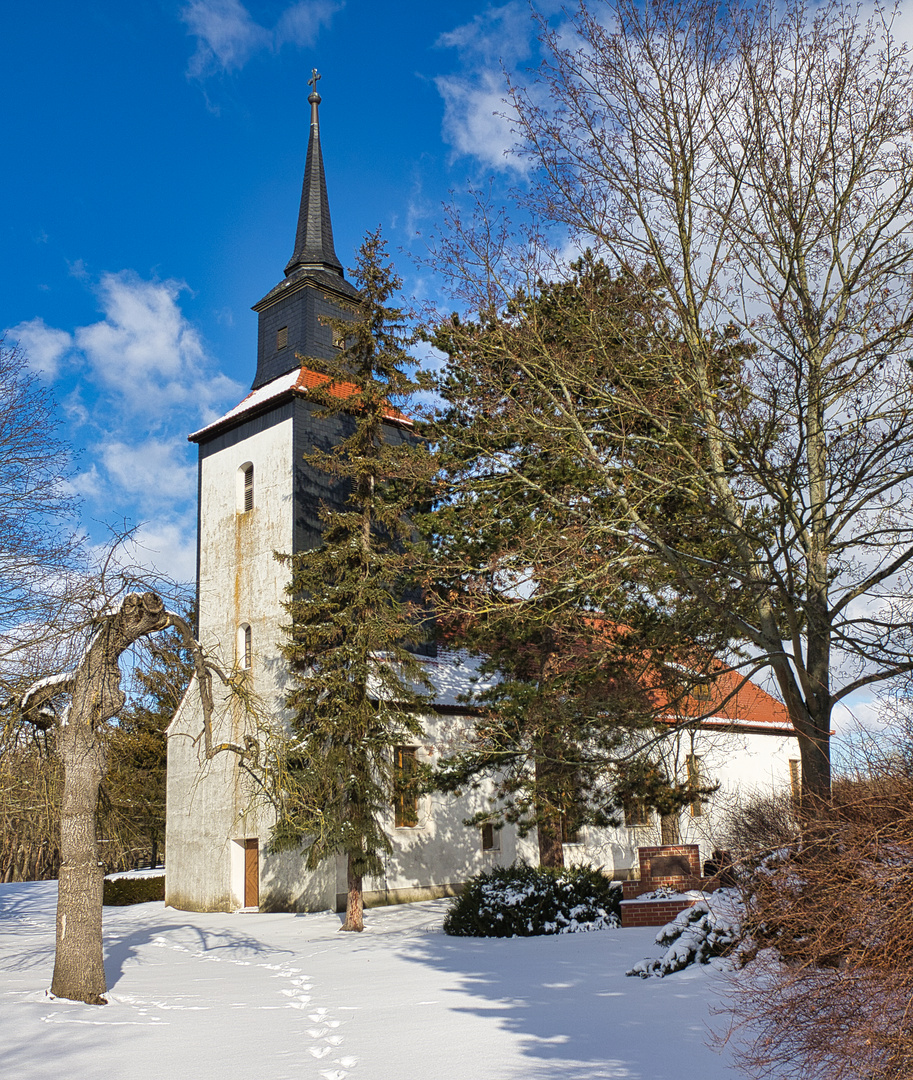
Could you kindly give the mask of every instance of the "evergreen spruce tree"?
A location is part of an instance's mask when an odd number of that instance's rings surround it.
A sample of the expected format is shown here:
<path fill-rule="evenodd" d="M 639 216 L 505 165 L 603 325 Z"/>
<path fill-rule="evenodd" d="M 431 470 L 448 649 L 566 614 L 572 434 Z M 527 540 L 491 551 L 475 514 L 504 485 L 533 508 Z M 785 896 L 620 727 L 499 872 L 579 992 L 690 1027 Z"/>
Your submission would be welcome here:
<path fill-rule="evenodd" d="M 366 876 L 383 873 L 382 855 L 391 851 L 389 832 L 395 799 L 412 806 L 417 772 L 396 757 L 398 748 L 421 739 L 422 729 L 415 712 L 426 699 L 422 667 L 407 647 L 425 634 L 425 614 L 412 580 L 414 538 L 410 515 L 420 486 L 429 473 L 429 454 L 396 404 L 403 405 L 414 391 L 402 311 L 388 304 L 400 286 L 378 232 L 365 237 L 353 273 L 363 298 L 351 321 L 335 320 L 332 329 L 347 342 L 335 366 L 306 357 L 306 365 L 328 378 L 313 397 L 327 414 L 345 417 L 349 433 L 333 450 L 308 454 L 309 464 L 337 478 L 347 493 L 344 508 L 323 507 L 321 546 L 281 558 L 292 566 L 286 608 L 290 618 L 284 651 L 293 682 L 286 701 L 292 713 L 289 735 L 278 771 L 279 816 L 271 838 L 275 850 L 305 844 L 308 867 L 315 868 L 325 859 L 342 853 L 347 859 L 347 903 L 344 930 L 363 930 L 363 883 Z"/>

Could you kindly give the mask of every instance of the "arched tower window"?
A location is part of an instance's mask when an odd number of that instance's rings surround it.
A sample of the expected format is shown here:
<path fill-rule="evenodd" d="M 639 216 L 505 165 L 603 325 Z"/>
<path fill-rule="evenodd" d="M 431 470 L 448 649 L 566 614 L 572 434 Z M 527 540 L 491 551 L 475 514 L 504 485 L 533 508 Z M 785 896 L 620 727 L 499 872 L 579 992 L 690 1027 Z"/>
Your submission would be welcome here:
<path fill-rule="evenodd" d="M 254 505 L 254 467 L 252 463 L 248 462 L 239 467 L 238 473 L 238 489 L 237 494 L 238 512 L 243 513 L 252 510 Z"/>
<path fill-rule="evenodd" d="M 252 665 L 252 632 L 249 624 L 243 624 L 238 628 L 237 641 L 237 659 L 240 667 L 244 670 L 250 670 Z"/>

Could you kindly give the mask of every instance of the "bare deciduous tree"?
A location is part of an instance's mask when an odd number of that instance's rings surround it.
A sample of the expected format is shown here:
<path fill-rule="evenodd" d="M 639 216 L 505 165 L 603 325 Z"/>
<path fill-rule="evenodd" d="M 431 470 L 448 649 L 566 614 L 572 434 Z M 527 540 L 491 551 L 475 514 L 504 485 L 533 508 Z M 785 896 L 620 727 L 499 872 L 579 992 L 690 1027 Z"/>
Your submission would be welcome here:
<path fill-rule="evenodd" d="M 510 87 L 521 146 L 534 168 L 526 205 L 658 298 L 654 345 L 641 370 L 613 366 L 596 318 L 585 332 L 595 361 L 569 368 L 548 345 L 519 359 L 512 372 L 547 403 L 548 441 L 560 440 L 576 468 L 589 470 L 594 495 L 563 507 L 565 516 L 590 532 L 593 547 L 632 558 L 630 547 L 672 569 L 680 591 L 725 619 L 748 648 L 750 665 L 770 667 L 799 736 L 804 790 L 809 804 L 829 798 L 831 713 L 834 705 L 863 687 L 910 669 L 909 617 L 894 604 L 913 556 L 913 382 L 910 365 L 913 342 L 913 69 L 907 48 L 892 38 L 889 14 L 879 9 L 867 23 L 856 8 L 835 0 L 814 8 L 682 0 L 610 0 L 580 6 L 558 35 L 541 22 L 546 57 L 534 88 Z M 490 218 L 448 240 L 440 253 L 455 274 L 477 268 L 478 311 L 486 318 L 516 297 L 499 279 L 507 252 Z M 726 538 L 716 551 L 669 527 L 664 505 L 683 496 L 706 528 Z M 529 447 L 505 445 L 492 457 L 510 489 L 536 489 Z M 748 349 L 738 364 L 720 371 L 719 348 L 728 333 Z M 678 391 L 676 408 L 663 411 L 669 385 Z"/>
<path fill-rule="evenodd" d="M 17 681 L 41 669 L 40 653 L 46 630 L 69 605 L 71 585 L 82 582 L 86 556 L 75 526 L 77 503 L 69 483 L 71 460 L 69 449 L 58 437 L 58 409 L 53 397 L 28 366 L 24 353 L 0 339 L 0 459 L 4 463 L 0 476 L 0 660 L 0 684 L 5 696 L 15 696 Z"/>

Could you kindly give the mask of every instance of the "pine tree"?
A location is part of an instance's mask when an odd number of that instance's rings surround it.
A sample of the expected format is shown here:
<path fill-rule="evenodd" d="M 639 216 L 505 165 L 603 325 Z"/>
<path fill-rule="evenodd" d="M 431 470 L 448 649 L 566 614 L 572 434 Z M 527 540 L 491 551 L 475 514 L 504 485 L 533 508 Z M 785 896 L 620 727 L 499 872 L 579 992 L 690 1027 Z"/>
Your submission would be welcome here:
<path fill-rule="evenodd" d="M 676 730 L 667 721 L 681 703 L 693 715 L 689 683 L 709 679 L 712 658 L 732 636 L 732 625 L 696 606 L 666 567 L 644 557 L 637 534 L 614 526 L 612 484 L 603 482 L 594 462 L 625 471 L 627 447 L 614 436 L 620 426 L 631 445 L 656 444 L 656 426 L 624 408 L 631 386 L 646 387 L 664 424 L 685 427 L 680 392 L 664 372 L 681 345 L 662 323 L 657 292 L 586 254 L 568 279 L 517 291 L 499 310 L 489 309 L 471 320 L 454 316 L 439 325 L 431 341 L 449 358 L 438 388 L 443 403 L 431 431 L 439 449 L 446 496 L 428 517 L 427 528 L 437 537 L 434 572 L 440 599 L 437 622 L 449 642 L 483 656 L 482 673 L 496 676 L 495 685 L 474 698 L 482 711 L 468 746 L 440 767 L 434 780 L 446 790 L 459 790 L 483 776 L 493 778 L 495 801 L 488 820 L 514 822 L 522 832 L 536 828 L 542 865 L 561 866 L 563 841 L 582 824 L 617 825 L 619 810 L 630 798 L 672 820 L 682 806 L 706 796 L 708 789 L 666 774 L 656 747 Z M 724 541 L 684 485 L 669 482 L 651 507 L 675 542 L 720 557 Z M 715 356 L 719 392 L 724 394 L 746 351 L 739 341 L 720 335 Z M 567 402 L 588 425 L 588 442 L 581 449 L 563 410 Z M 668 463 L 658 451 L 649 463 L 652 473 L 669 473 Z"/>
<path fill-rule="evenodd" d="M 346 494 L 344 508 L 323 507 L 321 546 L 281 558 L 290 564 L 287 640 L 283 649 L 293 681 L 285 702 L 292 713 L 289 734 L 278 771 L 279 815 L 271 840 L 276 850 L 305 843 L 308 868 L 315 868 L 326 858 L 342 853 L 347 858 L 347 903 L 344 930 L 363 930 L 363 885 L 365 877 L 383 872 L 382 855 L 392 850 L 387 827 L 405 770 L 395 768 L 395 749 L 423 734 L 416 712 L 425 700 L 422 667 L 407 647 L 425 634 L 425 613 L 412 580 L 414 531 L 410 518 L 419 486 L 429 473 L 429 454 L 398 407 L 414 392 L 402 312 L 388 304 L 400 286 L 378 231 L 364 239 L 354 272 L 363 299 L 350 321 L 333 320 L 334 334 L 347 342 L 336 366 L 308 357 L 305 364 L 329 379 L 313 396 L 326 415 L 344 416 L 349 433 L 332 451 L 307 454 L 308 464 L 337 478 Z"/>

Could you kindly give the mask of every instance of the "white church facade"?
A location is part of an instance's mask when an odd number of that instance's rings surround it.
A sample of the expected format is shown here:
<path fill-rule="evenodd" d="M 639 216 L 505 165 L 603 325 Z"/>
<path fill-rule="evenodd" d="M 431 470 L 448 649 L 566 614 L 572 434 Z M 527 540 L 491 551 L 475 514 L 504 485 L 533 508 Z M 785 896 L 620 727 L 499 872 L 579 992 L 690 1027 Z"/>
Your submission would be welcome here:
<path fill-rule="evenodd" d="M 323 417 L 309 396 L 319 377 L 302 367 L 295 354 L 332 360 L 337 353 L 331 328 L 320 319 L 346 312 L 359 295 L 344 277 L 334 249 L 322 159 L 316 87 L 310 98 L 311 126 L 295 249 L 282 281 L 254 307 L 259 317 L 257 370 L 250 395 L 222 418 L 190 437 L 199 446 L 198 593 L 199 638 L 205 649 L 229 668 L 243 672 L 250 690 L 281 721 L 287 676 L 281 653 L 287 568 L 275 560 L 274 552 L 291 553 L 319 543 L 319 506 L 338 497 L 330 480 L 304 465 L 303 454 L 338 440 L 340 419 Z M 345 907 L 345 858 L 330 859 L 310 872 L 300 852 L 270 853 L 268 845 L 273 816 L 234 753 L 220 753 L 207 762 L 198 736 L 202 725 L 197 694 L 188 692 L 169 729 L 166 852 L 166 903 L 185 910 L 320 910 Z M 710 719 L 671 736 L 668 753 L 671 768 L 681 771 L 700 767 L 702 780 L 721 785 L 706 807 L 696 805 L 681 814 L 682 843 L 699 843 L 703 859 L 712 851 L 720 818 L 737 794 L 795 784 L 798 752 L 783 706 L 749 683 Z M 394 847 L 381 877 L 365 881 L 366 902 L 394 902 L 452 894 L 470 875 L 493 866 L 537 859 L 536 835 L 520 838 L 513 827 L 479 829 L 463 822 L 488 806 L 483 789 L 457 797 L 440 794 L 422 797 L 403 824 L 391 804 L 388 829 Z M 423 717 L 425 738 L 407 751 L 430 761 L 458 745 L 472 720 L 456 699 L 470 689 L 473 670 L 467 659 L 429 655 L 422 658 L 436 691 L 434 707 Z M 623 879 L 637 868 L 637 847 L 659 843 L 659 822 L 646 819 L 610 829 L 582 828 L 565 847 L 566 862 L 588 861 Z M 217 710 L 215 742 L 243 743 L 249 721 L 243 709 L 224 701 Z M 391 438 L 403 437 L 405 421 L 391 423 Z"/>

